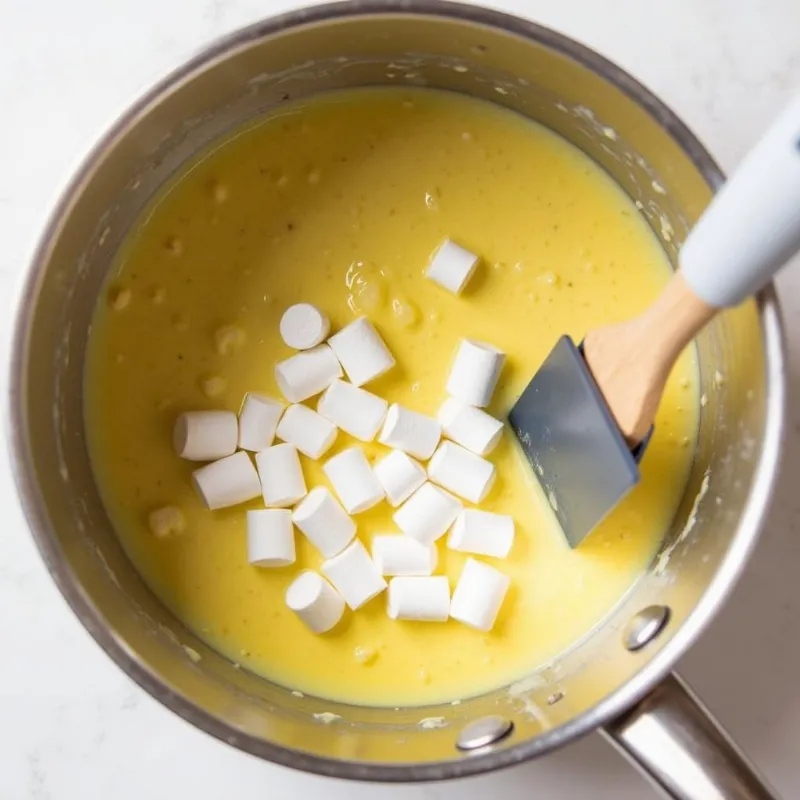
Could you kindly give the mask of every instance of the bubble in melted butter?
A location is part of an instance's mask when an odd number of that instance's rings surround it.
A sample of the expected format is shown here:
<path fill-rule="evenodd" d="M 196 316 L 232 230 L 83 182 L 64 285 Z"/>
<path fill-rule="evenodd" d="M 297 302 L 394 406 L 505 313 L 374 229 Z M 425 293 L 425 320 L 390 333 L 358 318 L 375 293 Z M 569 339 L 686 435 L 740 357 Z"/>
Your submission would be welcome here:
<path fill-rule="evenodd" d="M 110 290 L 108 298 L 110 307 L 115 311 L 122 311 L 128 306 L 132 298 L 132 293 L 130 289 L 125 287 L 114 287 Z"/>
<path fill-rule="evenodd" d="M 229 324 L 219 327 L 215 332 L 214 337 L 217 352 L 221 355 L 229 355 L 244 345 L 246 338 L 245 332 L 240 326 Z"/>
<path fill-rule="evenodd" d="M 220 204 L 224 203 L 230 198 L 230 191 L 227 185 L 219 181 L 212 181 L 209 188 L 211 196 L 215 203 Z"/>
<path fill-rule="evenodd" d="M 224 393 L 227 387 L 227 380 L 223 377 L 219 375 L 208 375 L 202 377 L 200 382 L 202 390 L 207 397 L 211 398 L 218 397 Z"/>
<path fill-rule="evenodd" d="M 352 263 L 347 270 L 345 277 L 346 286 L 349 291 L 347 302 L 353 314 L 375 313 L 387 304 L 387 280 L 378 267 L 372 264 L 358 260 Z"/>
<path fill-rule="evenodd" d="M 166 298 L 166 291 L 163 287 L 159 286 L 153 286 L 150 292 L 150 299 L 153 304 L 159 305 L 163 303 Z"/>
<path fill-rule="evenodd" d="M 155 537 L 159 538 L 163 538 L 181 533 L 185 528 L 185 519 L 181 510 L 174 506 L 166 506 L 151 511 L 148 517 L 148 526 Z"/>
<path fill-rule="evenodd" d="M 175 256 L 180 256 L 184 251 L 184 243 L 178 236 L 170 236 L 165 240 L 164 245 L 165 249 Z"/>
<path fill-rule="evenodd" d="M 363 665 L 368 666 L 374 663 L 378 657 L 378 652 L 374 647 L 368 646 L 361 646 L 361 645 L 354 648 L 354 657 L 357 662 Z"/>
<path fill-rule="evenodd" d="M 537 277 L 537 281 L 540 283 L 551 286 L 556 286 L 560 285 L 561 281 L 560 276 L 552 272 L 547 272 L 543 273 Z"/>
<path fill-rule="evenodd" d="M 413 302 L 402 296 L 395 296 L 392 300 L 392 309 L 394 317 L 400 324 L 403 328 L 412 328 L 419 322 L 420 314 L 418 307 Z"/>

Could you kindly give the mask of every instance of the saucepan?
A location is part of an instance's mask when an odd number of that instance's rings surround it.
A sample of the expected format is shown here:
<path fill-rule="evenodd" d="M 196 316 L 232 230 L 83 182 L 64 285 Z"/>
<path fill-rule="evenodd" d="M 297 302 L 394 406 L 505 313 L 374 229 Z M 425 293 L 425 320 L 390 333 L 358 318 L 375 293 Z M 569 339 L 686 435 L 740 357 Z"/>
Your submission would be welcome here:
<path fill-rule="evenodd" d="M 774 796 L 672 668 L 713 617 L 744 567 L 758 535 L 778 467 L 785 393 L 784 354 L 775 292 L 768 286 L 755 300 L 723 314 L 697 340 L 702 403 L 698 445 L 687 490 L 658 555 L 604 624 L 560 658 L 515 684 L 457 704 L 419 709 L 362 708 L 302 697 L 238 668 L 206 646 L 165 609 L 141 580 L 122 551 L 98 496 L 87 455 L 82 404 L 84 354 L 94 301 L 122 238 L 150 197 L 180 166 L 215 138 L 286 101 L 345 86 L 426 86 L 464 93 L 517 111 L 549 127 L 588 154 L 632 197 L 674 264 L 680 244 L 724 177 L 697 139 L 665 105 L 622 70 L 579 44 L 538 25 L 482 8 L 424 0 L 340 2 L 287 14 L 250 26 L 216 43 L 153 88 L 121 118 L 90 153 L 53 210 L 20 292 L 13 340 L 9 421 L 16 480 L 32 533 L 55 581 L 82 623 L 116 663 L 163 704 L 220 740 L 267 760 L 328 776 L 393 782 L 443 779 L 482 773 L 543 755 L 591 731 L 600 731 L 644 769 L 673 798 L 766 798 Z"/>

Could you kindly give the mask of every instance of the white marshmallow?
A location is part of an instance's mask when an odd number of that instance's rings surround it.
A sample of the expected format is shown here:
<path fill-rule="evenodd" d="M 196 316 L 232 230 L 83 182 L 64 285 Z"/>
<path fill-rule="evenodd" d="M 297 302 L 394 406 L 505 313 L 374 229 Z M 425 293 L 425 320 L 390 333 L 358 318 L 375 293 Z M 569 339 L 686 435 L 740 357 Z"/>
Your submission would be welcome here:
<path fill-rule="evenodd" d="M 454 294 L 460 293 L 474 272 L 479 260 L 479 257 L 448 239 L 444 241 L 433 255 L 426 272 L 427 277 Z"/>
<path fill-rule="evenodd" d="M 320 634 L 332 629 L 340 620 L 344 612 L 345 602 L 341 595 L 319 574 L 309 570 L 300 573 L 288 587 L 285 596 L 286 605 L 295 613 L 312 632 Z"/>
<path fill-rule="evenodd" d="M 451 617 L 469 626 L 485 632 L 489 631 L 493 626 L 510 584 L 510 578 L 498 570 L 474 559 L 468 558 L 459 580 L 453 593 L 450 612 Z"/>
<path fill-rule="evenodd" d="M 262 485 L 262 491 L 265 505 L 269 507 L 287 507 L 293 505 L 307 494 L 307 490 L 301 466 L 296 447 L 291 444 L 278 444 L 256 454 L 255 459 Z"/>
<path fill-rule="evenodd" d="M 490 453 L 497 445 L 502 437 L 503 429 L 503 423 L 482 410 L 466 404 L 454 397 L 449 397 L 440 407 L 437 417 L 442 427 L 444 435 L 448 438 L 480 456 L 484 456 Z"/>
<path fill-rule="evenodd" d="M 472 509 L 465 509 L 459 515 L 451 529 L 448 540 L 448 548 L 459 551 L 504 559 L 509 553 L 513 544 L 515 527 L 513 517 Z"/>
<path fill-rule="evenodd" d="M 428 476 L 430 480 L 459 496 L 473 503 L 479 503 L 486 497 L 494 484 L 496 473 L 495 465 L 453 442 L 445 441 L 439 447 L 428 464 Z"/>
<path fill-rule="evenodd" d="M 462 508 L 461 502 L 448 493 L 430 483 L 426 482 L 403 504 L 393 516 L 394 523 L 407 535 L 425 545 L 431 545 L 440 538 L 454 522 Z"/>
<path fill-rule="evenodd" d="M 446 385 L 447 393 L 471 406 L 484 407 L 490 403 L 505 360 L 505 354 L 492 345 L 463 338 L 460 343 Z"/>
<path fill-rule="evenodd" d="M 275 365 L 275 379 L 282 394 L 292 403 L 299 403 L 326 389 L 333 381 L 342 376 L 341 366 L 333 352 L 326 343 L 312 349 L 301 352 Z"/>
<path fill-rule="evenodd" d="M 378 332 L 366 317 L 361 317 L 348 325 L 329 339 L 329 344 L 345 371 L 351 383 L 358 387 L 382 375 L 395 365 L 395 360 Z"/>
<path fill-rule="evenodd" d="M 385 589 L 387 585 L 385 581 L 360 540 L 356 538 L 347 548 L 334 557 L 323 562 L 321 570 L 343 597 L 350 608 L 356 610 Z"/>
<path fill-rule="evenodd" d="M 240 451 L 204 466 L 192 473 L 192 478 L 196 491 L 209 509 L 219 509 L 239 504 L 257 497 L 262 492 L 259 477 L 247 453 Z"/>
<path fill-rule="evenodd" d="M 387 615 L 392 619 L 439 622 L 446 622 L 450 613 L 450 590 L 447 576 L 434 576 L 432 577 L 395 577 L 389 582 L 387 598 Z"/>
<path fill-rule="evenodd" d="M 397 404 L 393 404 L 389 407 L 379 439 L 380 443 L 407 453 L 423 460 L 430 458 L 441 438 L 441 425 L 437 420 L 406 408 Z"/>
<path fill-rule="evenodd" d="M 292 514 L 292 519 L 294 523 L 326 559 L 339 553 L 351 542 L 356 532 L 356 525 L 326 487 L 319 486 L 312 489 L 304 499 L 297 505 Z"/>
<path fill-rule="evenodd" d="M 376 535 L 372 541 L 372 557 L 381 574 L 385 576 L 426 576 L 431 575 L 437 566 L 438 558 L 438 549 L 434 544 L 424 545 L 409 536 L 397 535 Z"/>
<path fill-rule="evenodd" d="M 283 413 L 284 404 L 267 396 L 251 392 L 245 395 L 239 414 L 239 433 L 238 444 L 239 448 L 256 452 L 267 448 L 272 445 L 280 418 Z"/>
<path fill-rule="evenodd" d="M 212 461 L 233 454 L 236 450 L 238 438 L 238 421 L 234 412 L 221 410 L 185 412 L 179 415 L 173 429 L 173 446 L 178 456 L 191 461 Z"/>
<path fill-rule="evenodd" d="M 344 381 L 337 380 L 329 386 L 319 399 L 317 409 L 320 414 L 350 435 L 364 442 L 372 441 L 381 427 L 387 412 L 388 404 L 384 399 Z"/>
<path fill-rule="evenodd" d="M 335 441 L 338 433 L 337 428 L 330 421 L 306 406 L 301 404 L 296 404 L 288 407 L 282 417 L 276 431 L 278 438 L 287 443 L 292 444 L 302 453 L 312 459 L 318 459 L 328 451 Z"/>
<path fill-rule="evenodd" d="M 297 350 L 307 350 L 315 347 L 322 343 L 327 338 L 330 328 L 330 322 L 326 315 L 315 306 L 307 303 L 300 303 L 291 306 L 285 311 L 281 319 L 279 328 L 282 339 L 290 347 Z"/>
<path fill-rule="evenodd" d="M 403 502 L 426 481 L 426 472 L 422 465 L 400 450 L 394 450 L 375 464 L 374 471 L 386 494 L 389 503 L 394 507 L 398 506 Z"/>
<path fill-rule="evenodd" d="M 323 465 L 323 469 L 348 514 L 360 513 L 378 504 L 384 497 L 383 489 L 361 448 L 352 447 L 331 458 Z"/>
<path fill-rule="evenodd" d="M 291 519 L 291 511 L 284 509 L 258 509 L 247 511 L 247 542 L 249 563 L 259 567 L 283 567 L 294 563 L 296 559 L 294 532 Z"/>

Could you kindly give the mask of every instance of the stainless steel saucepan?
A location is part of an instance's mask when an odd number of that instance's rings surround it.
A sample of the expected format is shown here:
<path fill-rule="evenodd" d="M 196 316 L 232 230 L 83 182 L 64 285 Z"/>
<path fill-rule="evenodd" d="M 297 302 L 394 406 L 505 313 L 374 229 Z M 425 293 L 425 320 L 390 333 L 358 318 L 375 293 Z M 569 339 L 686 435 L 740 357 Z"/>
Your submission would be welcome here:
<path fill-rule="evenodd" d="M 697 452 L 688 488 L 658 557 L 602 627 L 549 667 L 515 685 L 451 706 L 394 710 L 353 707 L 302 697 L 235 668 L 188 632 L 148 590 L 120 548 L 98 496 L 87 456 L 82 405 L 84 355 L 94 301 L 119 244 L 148 199 L 188 159 L 215 138 L 287 100 L 342 87 L 416 85 L 441 88 L 482 98 L 537 120 L 578 146 L 613 176 L 638 205 L 675 263 L 676 250 L 724 177 L 707 152 L 672 112 L 629 75 L 584 47 L 540 26 L 482 8 L 421 0 L 346 2 L 290 13 L 244 29 L 214 45 L 155 87 L 120 119 L 88 156 L 51 215 L 20 294 L 13 342 L 9 422 L 17 484 L 33 534 L 54 579 L 79 618 L 110 657 L 154 697 L 201 729 L 251 754 L 299 769 L 344 778 L 396 781 L 443 779 L 486 772 L 549 752 L 590 731 L 600 730 L 674 798 L 768 798 L 773 796 L 671 668 L 702 631 L 731 589 L 755 542 L 775 477 L 782 433 L 785 377 L 779 313 L 771 286 L 754 301 L 722 315 L 697 341 L 704 403 Z M 441 717 L 436 727 L 419 725 L 422 718 Z"/>

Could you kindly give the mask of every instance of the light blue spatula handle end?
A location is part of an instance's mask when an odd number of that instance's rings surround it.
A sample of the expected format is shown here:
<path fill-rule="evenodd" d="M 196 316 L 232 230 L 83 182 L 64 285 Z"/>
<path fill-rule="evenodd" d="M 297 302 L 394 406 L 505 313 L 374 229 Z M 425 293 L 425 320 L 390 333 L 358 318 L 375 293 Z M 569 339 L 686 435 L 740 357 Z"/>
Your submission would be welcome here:
<path fill-rule="evenodd" d="M 765 285 L 781 266 L 800 249 L 800 94 L 783 112 L 716 196 L 689 236 L 681 251 L 680 271 L 694 292 L 709 305 L 719 308 L 736 305 Z"/>

